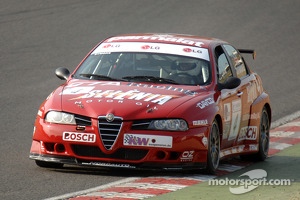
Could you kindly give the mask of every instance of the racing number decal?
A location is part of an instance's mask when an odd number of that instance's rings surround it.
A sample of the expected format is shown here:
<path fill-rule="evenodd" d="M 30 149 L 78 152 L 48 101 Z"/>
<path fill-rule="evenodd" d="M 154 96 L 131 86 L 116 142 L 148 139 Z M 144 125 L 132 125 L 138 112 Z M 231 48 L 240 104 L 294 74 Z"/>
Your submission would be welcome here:
<path fill-rule="evenodd" d="M 241 99 L 238 99 L 232 102 L 232 117 L 230 133 L 228 139 L 228 140 L 232 140 L 236 138 L 238 134 L 240 126 L 241 118 L 241 110 L 242 112 L 241 103 Z"/>

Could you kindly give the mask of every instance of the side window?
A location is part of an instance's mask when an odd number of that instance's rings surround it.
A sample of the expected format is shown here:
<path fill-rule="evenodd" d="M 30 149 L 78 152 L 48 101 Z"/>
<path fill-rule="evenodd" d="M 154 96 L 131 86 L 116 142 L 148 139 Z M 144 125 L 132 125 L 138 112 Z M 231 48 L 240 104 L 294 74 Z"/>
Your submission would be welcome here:
<path fill-rule="evenodd" d="M 243 61 L 242 57 L 238 51 L 233 47 L 229 45 L 224 45 L 224 47 L 230 58 L 237 75 L 238 78 L 241 78 L 247 75 L 247 72 L 244 61 Z"/>
<path fill-rule="evenodd" d="M 216 47 L 215 52 L 217 64 L 218 72 L 218 80 L 220 83 L 224 83 L 228 78 L 233 76 L 229 63 L 223 50 L 221 46 L 217 46 L 219 47 Z"/>

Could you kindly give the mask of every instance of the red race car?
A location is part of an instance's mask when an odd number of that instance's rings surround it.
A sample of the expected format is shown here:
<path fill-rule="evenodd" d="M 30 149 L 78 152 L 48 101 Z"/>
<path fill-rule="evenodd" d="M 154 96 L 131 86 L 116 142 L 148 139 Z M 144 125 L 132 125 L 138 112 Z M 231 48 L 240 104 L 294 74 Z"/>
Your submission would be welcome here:
<path fill-rule="evenodd" d="M 29 157 L 40 167 L 61 167 L 65 164 L 71 164 L 88 166 L 158 169 L 176 170 L 205 168 L 212 175 L 218 167 L 220 159 L 232 156 L 241 156 L 258 160 L 266 159 L 269 147 L 269 134 L 271 118 L 271 109 L 269 95 L 264 91 L 261 78 L 249 68 L 241 54 L 256 54 L 253 50 L 237 49 L 223 40 L 190 35 L 170 34 L 130 34 L 107 38 L 101 42 L 86 56 L 72 74 L 65 68 L 58 68 L 55 75 L 66 81 L 48 96 L 39 109 L 37 114 Z"/>

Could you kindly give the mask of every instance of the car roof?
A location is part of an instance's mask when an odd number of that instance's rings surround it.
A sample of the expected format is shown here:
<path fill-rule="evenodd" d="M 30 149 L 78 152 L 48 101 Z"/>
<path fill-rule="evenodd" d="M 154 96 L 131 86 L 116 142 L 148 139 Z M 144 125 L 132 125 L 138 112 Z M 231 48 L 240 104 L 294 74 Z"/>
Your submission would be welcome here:
<path fill-rule="evenodd" d="M 139 33 L 141 34 L 135 33 L 137 34 L 125 34 L 113 36 L 106 39 L 102 42 L 140 42 L 157 43 L 178 44 L 184 45 L 195 46 L 205 48 L 207 48 L 213 44 L 226 43 L 228 42 L 226 42 L 216 38 L 203 37 L 195 35 L 182 34 L 170 33 Z"/>

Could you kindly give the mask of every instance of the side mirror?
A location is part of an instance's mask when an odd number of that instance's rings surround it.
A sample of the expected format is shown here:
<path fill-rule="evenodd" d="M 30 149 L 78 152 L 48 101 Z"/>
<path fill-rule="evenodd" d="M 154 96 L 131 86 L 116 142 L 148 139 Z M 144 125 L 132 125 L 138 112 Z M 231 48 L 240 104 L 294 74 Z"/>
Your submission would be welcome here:
<path fill-rule="evenodd" d="M 63 80 L 67 80 L 70 75 L 70 74 L 69 70 L 63 67 L 60 67 L 56 69 L 55 72 L 56 76 L 60 79 Z"/>
<path fill-rule="evenodd" d="M 229 77 L 224 83 L 220 83 L 218 84 L 218 88 L 219 90 L 226 89 L 233 89 L 237 87 L 241 84 L 241 80 L 239 78 L 235 77 Z"/>

